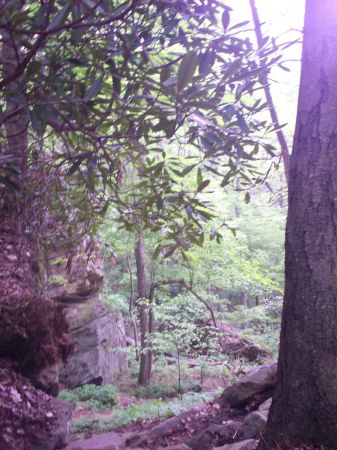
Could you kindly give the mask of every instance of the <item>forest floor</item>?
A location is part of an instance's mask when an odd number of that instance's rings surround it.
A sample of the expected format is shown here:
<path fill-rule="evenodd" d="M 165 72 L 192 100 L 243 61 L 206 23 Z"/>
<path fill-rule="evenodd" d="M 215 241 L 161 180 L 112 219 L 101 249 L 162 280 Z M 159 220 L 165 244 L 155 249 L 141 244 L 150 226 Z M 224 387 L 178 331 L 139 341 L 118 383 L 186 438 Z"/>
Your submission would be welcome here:
<path fill-rule="evenodd" d="M 192 408 L 168 420 L 155 418 L 147 420 L 141 420 L 122 426 L 116 428 L 112 431 L 100 434 L 89 432 L 85 438 L 77 439 L 79 434 L 73 434 L 70 439 L 70 443 L 66 450 L 88 450 L 105 449 L 105 446 L 114 445 L 116 449 L 128 448 L 127 441 L 131 436 L 138 435 L 155 427 L 160 424 L 168 428 L 172 427 L 172 432 L 159 436 L 155 436 L 151 443 L 151 438 L 146 444 L 148 449 L 158 449 L 184 443 L 189 443 L 192 437 L 200 433 L 213 424 L 220 424 L 230 420 L 243 421 L 246 411 L 242 410 L 234 410 L 224 407 L 218 399 Z M 201 447 L 205 450 L 213 448 L 213 446 Z M 113 412 L 104 412 L 107 414 L 113 414 Z M 76 412 L 74 417 L 76 419 Z"/>
<path fill-rule="evenodd" d="M 200 380 L 196 375 L 197 371 L 189 369 L 184 381 L 186 392 L 179 395 L 177 390 L 173 391 L 173 374 L 168 366 L 164 379 L 154 378 L 154 382 L 147 391 L 137 389 L 131 379 L 120 383 L 116 406 L 111 408 L 98 410 L 90 407 L 87 402 L 76 404 L 72 419 L 72 431 L 70 437 L 70 443 L 66 450 L 107 450 L 128 448 L 126 442 L 131 436 L 139 436 L 149 430 L 149 437 L 139 447 L 145 447 L 152 450 L 184 443 L 188 444 L 194 436 L 200 435 L 212 425 L 218 426 L 229 421 L 242 423 L 248 412 L 256 406 L 255 402 L 239 408 L 231 408 L 221 400 L 220 396 L 226 386 L 251 369 L 250 365 L 245 368 L 237 365 L 230 381 L 219 373 L 219 367 L 214 368 L 207 378 Z M 202 443 L 195 442 L 192 449 L 205 450 L 214 448 L 211 443 Z M 258 402 L 264 401 L 264 397 L 259 397 Z M 164 376 L 160 370 L 159 377 Z M 160 428 L 159 432 L 155 431 Z"/>

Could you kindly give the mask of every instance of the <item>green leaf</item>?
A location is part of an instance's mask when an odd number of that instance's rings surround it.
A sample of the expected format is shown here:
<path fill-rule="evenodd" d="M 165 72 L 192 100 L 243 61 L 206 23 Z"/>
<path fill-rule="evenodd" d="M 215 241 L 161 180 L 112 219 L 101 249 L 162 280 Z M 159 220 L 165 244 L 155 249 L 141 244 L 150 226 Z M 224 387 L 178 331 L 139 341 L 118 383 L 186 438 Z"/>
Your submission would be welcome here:
<path fill-rule="evenodd" d="M 203 181 L 203 178 L 202 173 L 200 168 L 198 168 L 197 175 L 197 183 L 198 187 Z"/>
<path fill-rule="evenodd" d="M 183 258 L 183 260 L 187 262 L 189 261 L 188 257 L 186 253 L 182 248 L 181 250 L 181 254 Z"/>
<path fill-rule="evenodd" d="M 275 150 L 275 146 L 274 148 L 273 146 L 269 144 L 265 144 L 264 147 L 264 148 L 269 155 L 273 157 L 277 156 L 276 155 L 273 150 Z"/>
<path fill-rule="evenodd" d="M 167 258 L 173 254 L 177 248 L 177 246 L 173 246 L 165 253 L 164 258 Z"/>
<path fill-rule="evenodd" d="M 226 31 L 230 22 L 230 17 L 229 10 L 227 9 L 225 9 L 222 15 L 222 22 L 224 30 L 225 31 Z"/>
<path fill-rule="evenodd" d="M 159 210 L 163 209 L 164 205 L 164 201 L 161 195 L 157 195 L 156 200 L 156 205 L 158 210 Z"/>
<path fill-rule="evenodd" d="M 64 24 L 69 13 L 71 9 L 72 2 L 66 2 L 65 6 L 56 14 L 48 26 L 46 30 L 48 32 L 58 28 L 59 27 Z"/>
<path fill-rule="evenodd" d="M 184 56 L 179 66 L 177 77 L 176 87 L 178 92 L 181 92 L 191 81 L 198 66 L 199 61 L 199 57 L 196 52 L 192 51 Z"/>
<path fill-rule="evenodd" d="M 245 134 L 249 134 L 250 130 L 250 129 L 245 120 L 242 114 L 238 112 L 236 114 L 237 122 L 240 128 L 244 135 Z"/>
<path fill-rule="evenodd" d="M 163 83 L 170 77 L 171 71 L 171 69 L 168 65 L 161 70 L 160 77 L 160 82 Z"/>
<path fill-rule="evenodd" d="M 215 57 L 214 53 L 210 51 L 206 51 L 206 52 L 200 55 L 199 69 L 199 73 L 202 75 L 208 74 L 213 65 L 215 61 Z"/>
<path fill-rule="evenodd" d="M 80 159 L 81 160 L 77 160 L 69 169 L 67 173 L 67 176 L 70 176 L 74 174 L 79 168 L 81 164 L 82 160 Z"/>
<path fill-rule="evenodd" d="M 120 95 L 121 91 L 121 81 L 120 77 L 114 76 L 113 79 L 113 91 L 119 95 Z M 123 97 L 126 98 L 128 97 Z"/>
<path fill-rule="evenodd" d="M 287 67 L 280 63 L 277 65 L 283 70 L 287 72 L 288 72 L 292 71 Z"/>
<path fill-rule="evenodd" d="M 199 184 L 198 187 L 197 191 L 200 192 L 204 190 L 210 183 L 210 180 L 205 180 Z"/>
<path fill-rule="evenodd" d="M 175 121 L 169 120 L 162 116 L 161 115 L 159 124 L 161 129 L 165 132 L 167 138 L 169 139 L 174 135 L 175 131 Z"/>
<path fill-rule="evenodd" d="M 89 88 L 85 95 L 85 100 L 90 100 L 97 96 L 97 95 L 100 91 L 103 85 L 104 81 L 103 77 L 98 78 L 100 79 L 95 80 Z"/>
<path fill-rule="evenodd" d="M 29 110 L 29 116 L 31 123 L 33 129 L 35 133 L 41 136 L 42 135 L 43 135 L 46 128 L 46 126 L 44 122 L 42 121 L 40 116 L 36 111 L 34 108 L 33 110 Z"/>
<path fill-rule="evenodd" d="M 231 178 L 233 174 L 232 170 L 230 170 L 224 177 L 220 185 L 222 187 L 224 187 L 229 184 L 230 178 Z"/>
<path fill-rule="evenodd" d="M 194 165 L 191 165 L 187 167 L 183 170 L 182 169 L 181 176 L 185 176 L 189 173 L 195 168 L 197 164 L 192 164 Z"/>
<path fill-rule="evenodd" d="M 158 244 L 153 253 L 152 257 L 155 261 L 157 259 L 160 253 L 161 249 L 161 245 L 159 244 Z"/>
<path fill-rule="evenodd" d="M 39 61 L 33 60 L 33 62 L 32 60 L 27 68 L 27 74 L 29 75 L 33 75 L 37 74 L 41 67 L 41 62 Z"/>

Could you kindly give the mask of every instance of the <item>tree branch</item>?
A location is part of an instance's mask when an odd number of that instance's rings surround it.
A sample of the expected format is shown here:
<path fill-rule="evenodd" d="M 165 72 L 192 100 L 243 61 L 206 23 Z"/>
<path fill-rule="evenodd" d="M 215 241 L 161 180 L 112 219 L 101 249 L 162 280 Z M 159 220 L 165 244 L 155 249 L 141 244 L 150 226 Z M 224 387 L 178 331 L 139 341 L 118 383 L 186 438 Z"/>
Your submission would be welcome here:
<path fill-rule="evenodd" d="M 289 179 L 290 157 L 289 150 L 284 134 L 280 127 L 280 123 L 278 117 L 273 100 L 269 84 L 268 77 L 268 73 L 266 68 L 261 74 L 261 79 L 263 86 L 265 94 L 267 104 L 270 114 L 273 123 L 276 129 L 276 133 L 277 137 L 281 150 L 284 166 L 286 180 L 288 185 Z M 250 0 L 250 4 L 251 8 L 255 31 L 256 36 L 259 50 L 263 49 L 263 37 L 261 29 L 261 24 L 259 19 L 258 12 L 256 7 L 255 0 Z M 265 64 L 263 59 L 259 56 L 260 67 L 263 68 Z"/>

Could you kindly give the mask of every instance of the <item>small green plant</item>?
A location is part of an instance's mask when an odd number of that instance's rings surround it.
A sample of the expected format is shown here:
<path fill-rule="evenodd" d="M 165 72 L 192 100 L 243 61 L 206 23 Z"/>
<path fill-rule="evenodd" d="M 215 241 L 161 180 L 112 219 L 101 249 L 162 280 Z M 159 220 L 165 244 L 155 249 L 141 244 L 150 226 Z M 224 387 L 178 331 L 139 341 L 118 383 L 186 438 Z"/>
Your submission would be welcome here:
<path fill-rule="evenodd" d="M 136 388 L 134 393 L 136 397 L 141 398 L 161 398 L 173 396 L 175 392 L 174 386 L 170 385 L 153 382 L 146 387 L 143 387 L 139 386 Z"/>
<path fill-rule="evenodd" d="M 59 395 L 60 398 L 69 402 L 74 403 L 81 402 L 85 402 L 89 409 L 93 409 L 102 410 L 109 409 L 114 406 L 117 402 L 117 390 L 113 385 L 109 385 L 99 386 L 92 384 L 88 384 L 83 386 L 76 388 L 70 391 L 62 391 Z"/>
<path fill-rule="evenodd" d="M 72 426 L 72 431 L 76 433 L 99 432 L 105 432 L 138 420 L 146 420 L 156 418 L 164 418 L 171 417 L 180 413 L 185 410 L 197 405 L 213 399 L 217 394 L 193 393 L 189 393 L 182 396 L 182 398 L 169 402 L 158 400 L 149 400 L 139 404 L 133 404 L 124 408 L 120 407 L 116 407 L 112 416 L 102 415 L 98 414 L 91 418 L 83 417 L 73 421 Z"/>

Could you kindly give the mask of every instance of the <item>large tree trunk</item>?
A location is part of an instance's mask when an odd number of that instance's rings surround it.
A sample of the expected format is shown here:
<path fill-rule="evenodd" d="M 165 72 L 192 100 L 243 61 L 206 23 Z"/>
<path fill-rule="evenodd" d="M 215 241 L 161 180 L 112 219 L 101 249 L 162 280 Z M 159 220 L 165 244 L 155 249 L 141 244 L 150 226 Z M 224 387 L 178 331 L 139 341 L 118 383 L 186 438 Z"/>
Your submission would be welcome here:
<path fill-rule="evenodd" d="M 336 0 L 307 0 L 305 21 L 301 79 L 297 121 L 293 153 L 291 159 L 289 191 L 289 208 L 286 232 L 286 276 L 279 359 L 277 388 L 265 432 L 259 444 L 259 449 L 283 449 L 294 448 L 296 444 L 309 444 L 324 445 L 331 449 L 337 447 L 337 330 L 336 322 L 337 308 L 337 7 Z"/>

